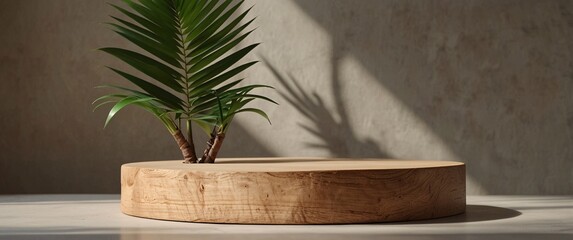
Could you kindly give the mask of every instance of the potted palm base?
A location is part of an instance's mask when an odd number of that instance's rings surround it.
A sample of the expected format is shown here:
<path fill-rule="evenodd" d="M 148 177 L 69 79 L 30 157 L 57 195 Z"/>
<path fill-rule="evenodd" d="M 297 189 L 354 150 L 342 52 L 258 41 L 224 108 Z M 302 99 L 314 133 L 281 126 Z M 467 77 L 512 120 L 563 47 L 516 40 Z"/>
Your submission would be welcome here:
<path fill-rule="evenodd" d="M 117 33 L 139 48 L 139 52 L 125 49 L 108 47 L 100 49 L 116 57 L 138 72 L 138 76 L 113 67 L 108 68 L 138 88 L 132 88 L 109 85 L 103 86 L 121 91 L 103 96 L 95 100 L 96 108 L 112 102 L 105 126 L 123 108 L 130 105 L 145 109 L 159 119 L 173 137 L 182 153 L 183 160 L 129 163 L 121 167 L 121 208 L 124 213 L 135 216 L 158 219 L 196 222 L 282 224 L 353 223 L 415 220 L 442 217 L 463 213 L 465 208 L 465 165 L 455 162 L 364 159 L 285 158 L 216 159 L 230 126 L 237 113 L 248 112 L 257 114 L 268 120 L 268 116 L 260 109 L 246 107 L 249 102 L 259 100 L 275 103 L 272 99 L 252 93 L 255 89 L 271 87 L 263 84 L 246 84 L 235 77 L 257 62 L 240 63 L 258 44 L 254 44 L 235 50 L 251 31 L 244 31 L 254 20 L 245 20 L 249 10 L 239 12 L 242 2 L 205 0 L 125 0 L 126 7 L 111 5 L 123 14 L 110 24 Z M 197 127 L 210 137 L 203 152 L 196 153 L 192 130 Z"/>

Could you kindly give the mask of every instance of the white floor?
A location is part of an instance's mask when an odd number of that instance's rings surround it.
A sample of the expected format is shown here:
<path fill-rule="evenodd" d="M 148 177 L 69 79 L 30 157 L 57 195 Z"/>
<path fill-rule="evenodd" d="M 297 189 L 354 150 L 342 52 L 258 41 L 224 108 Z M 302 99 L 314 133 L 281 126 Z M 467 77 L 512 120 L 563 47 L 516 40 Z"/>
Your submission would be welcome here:
<path fill-rule="evenodd" d="M 119 195 L 0 195 L 0 239 L 18 240 L 23 239 L 55 239 L 59 240 L 74 239 L 119 239 L 124 240 L 147 239 L 247 239 L 251 240 L 264 239 L 327 239 L 331 240 L 374 239 L 540 239 L 544 240 L 559 239 L 573 240 L 573 196 L 468 196 L 467 214 L 428 221 L 376 224 L 334 225 L 245 225 L 223 224 L 202 224 L 162 221 L 138 218 L 123 215 L 119 209 Z"/>

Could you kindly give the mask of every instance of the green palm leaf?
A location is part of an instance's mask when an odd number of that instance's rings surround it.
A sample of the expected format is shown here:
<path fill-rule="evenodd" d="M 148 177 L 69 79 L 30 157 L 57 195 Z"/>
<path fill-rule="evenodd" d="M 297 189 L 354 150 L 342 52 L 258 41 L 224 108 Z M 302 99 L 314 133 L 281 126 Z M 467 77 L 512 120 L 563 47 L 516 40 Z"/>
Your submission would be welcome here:
<path fill-rule="evenodd" d="M 252 44 L 226 57 L 219 61 L 214 63 L 200 71 L 196 73 L 190 78 L 189 77 L 189 82 L 196 85 L 207 81 L 216 76 L 220 73 L 224 71 L 236 63 L 240 60 L 247 54 L 255 48 L 259 44 Z"/>
<path fill-rule="evenodd" d="M 197 55 L 201 54 L 205 55 L 213 51 L 232 40 L 236 36 L 254 21 L 253 19 L 242 25 L 234 30 L 233 30 L 241 21 L 247 14 L 251 9 L 250 8 L 234 20 L 221 30 L 202 43 L 190 52 L 187 56 L 193 59 Z"/>
<path fill-rule="evenodd" d="M 134 96 L 129 96 L 124 98 L 115 104 L 110 111 L 104 125 L 105 127 L 115 115 L 118 112 L 125 107 L 129 105 L 133 104 L 137 102 L 143 102 L 152 100 L 154 99 L 149 97 L 145 98 L 142 98 Z"/>
<path fill-rule="evenodd" d="M 259 109 L 253 108 L 245 108 L 238 110 L 231 114 L 234 115 L 243 112 L 252 112 L 257 114 L 261 116 L 266 119 L 269 123 L 270 125 L 271 123 L 270 118 L 268 116 L 264 111 Z"/>
<path fill-rule="evenodd" d="M 116 69 L 110 67 L 111 71 L 112 70 L 126 79 L 139 87 L 145 91 L 152 96 L 154 96 L 159 99 L 166 103 L 166 105 L 174 110 L 183 110 L 184 103 L 181 99 L 169 92 L 153 84 L 132 75 Z"/>

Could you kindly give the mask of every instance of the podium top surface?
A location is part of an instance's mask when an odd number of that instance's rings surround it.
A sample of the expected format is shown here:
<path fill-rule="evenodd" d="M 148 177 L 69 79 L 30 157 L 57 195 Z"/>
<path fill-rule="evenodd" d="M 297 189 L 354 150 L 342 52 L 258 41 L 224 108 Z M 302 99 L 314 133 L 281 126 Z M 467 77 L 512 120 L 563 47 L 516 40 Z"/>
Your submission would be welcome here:
<path fill-rule="evenodd" d="M 337 171 L 360 170 L 401 170 L 430 168 L 453 167 L 463 166 L 465 163 L 449 161 L 421 160 L 372 159 L 359 158 L 355 159 L 335 158 L 222 158 L 217 160 L 215 164 L 183 164 L 181 160 L 156 161 L 129 163 L 123 165 L 123 167 L 134 168 L 157 169 L 169 170 L 200 171 L 261 172 L 296 172 L 319 171 Z"/>

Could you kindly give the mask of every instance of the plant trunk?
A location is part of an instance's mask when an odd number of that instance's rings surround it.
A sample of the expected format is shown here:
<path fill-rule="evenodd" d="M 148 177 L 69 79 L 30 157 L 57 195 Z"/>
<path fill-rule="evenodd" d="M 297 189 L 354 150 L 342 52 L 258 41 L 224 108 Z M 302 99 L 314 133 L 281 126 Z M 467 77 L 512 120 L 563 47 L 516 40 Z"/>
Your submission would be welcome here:
<path fill-rule="evenodd" d="M 214 127 L 212 133 L 210 134 L 210 138 L 207 142 L 207 146 L 203 153 L 203 154 L 199 162 L 201 163 L 205 163 L 208 157 L 209 152 L 211 149 L 214 143 L 217 133 L 217 127 Z"/>
<path fill-rule="evenodd" d="M 218 153 L 221 147 L 225 137 L 225 134 L 223 133 L 218 133 L 216 136 L 212 145 L 208 152 L 207 157 L 205 160 L 205 163 L 214 163 Z"/>
<path fill-rule="evenodd" d="M 197 158 L 195 152 L 195 151 L 189 144 L 189 143 L 179 129 L 173 135 L 174 138 L 179 146 L 180 149 L 184 158 L 183 164 L 184 163 L 195 163 L 197 162 Z"/>

